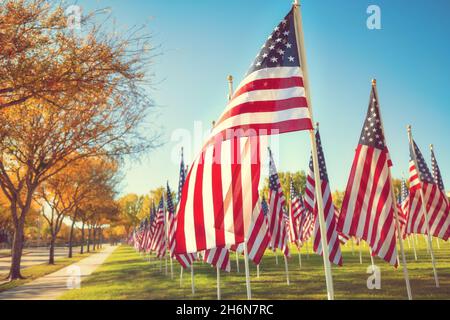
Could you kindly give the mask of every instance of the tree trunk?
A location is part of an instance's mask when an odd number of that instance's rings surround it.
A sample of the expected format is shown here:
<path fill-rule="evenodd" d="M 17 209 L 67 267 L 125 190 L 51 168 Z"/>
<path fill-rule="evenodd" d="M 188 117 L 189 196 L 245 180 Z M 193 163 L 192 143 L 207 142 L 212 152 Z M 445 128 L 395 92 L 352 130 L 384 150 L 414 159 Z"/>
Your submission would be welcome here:
<path fill-rule="evenodd" d="M 87 250 L 88 254 L 90 252 L 91 236 L 91 228 L 89 225 L 88 230 L 88 235 L 87 246 Z"/>
<path fill-rule="evenodd" d="M 80 254 L 83 254 L 84 252 L 84 237 L 85 239 L 84 235 L 85 235 L 84 229 L 85 223 L 83 220 L 82 224 L 81 233 L 81 241 Z"/>
<path fill-rule="evenodd" d="M 72 247 L 73 237 L 75 222 L 75 218 L 74 216 L 72 223 L 70 232 L 69 241 L 69 249 L 68 258 L 72 258 L 73 256 L 73 252 Z"/>
<path fill-rule="evenodd" d="M 96 237 L 97 233 L 97 229 L 94 227 L 92 229 L 92 251 L 98 250 L 97 249 L 97 241 Z"/>
<path fill-rule="evenodd" d="M 54 265 L 55 263 L 54 255 L 55 249 L 56 234 L 53 234 L 52 232 L 51 239 L 49 254 L 49 263 L 50 265 Z"/>
<path fill-rule="evenodd" d="M 21 260 L 23 248 L 24 239 L 23 232 L 23 223 L 19 223 L 19 225 L 14 229 L 16 229 L 13 236 L 11 255 L 12 254 L 11 260 L 11 264 L 9 278 L 10 280 L 23 279 L 21 272 Z"/>

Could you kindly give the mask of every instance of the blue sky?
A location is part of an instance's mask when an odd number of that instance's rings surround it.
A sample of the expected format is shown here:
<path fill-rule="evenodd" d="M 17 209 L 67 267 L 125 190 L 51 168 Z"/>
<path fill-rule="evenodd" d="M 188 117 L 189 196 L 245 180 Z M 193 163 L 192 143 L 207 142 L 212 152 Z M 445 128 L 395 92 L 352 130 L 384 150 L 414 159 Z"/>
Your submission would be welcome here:
<path fill-rule="evenodd" d="M 416 141 L 429 160 L 429 144 L 433 142 L 445 183 L 450 187 L 450 58 L 450 2 L 446 0 L 423 1 L 389 0 L 352 0 L 346 1 L 324 0 L 304 0 L 302 8 L 307 55 L 315 120 L 320 122 L 322 139 L 332 190 L 345 188 L 368 104 L 371 78 L 378 79 L 378 89 L 387 141 L 394 164 L 393 174 L 398 177 L 407 172 L 409 155 L 406 126 L 411 123 Z M 290 8 L 291 0 L 233 0 L 223 1 L 201 0 L 131 0 L 84 0 L 77 2 L 86 10 L 110 6 L 119 26 L 128 27 L 148 22 L 148 27 L 161 54 L 148 69 L 155 74 L 155 87 L 150 92 L 157 105 L 156 123 L 161 127 L 166 144 L 138 162 L 127 163 L 122 192 L 144 193 L 169 181 L 174 188 L 178 178 L 178 163 L 172 160 L 174 152 L 178 152 L 179 141 L 171 141 L 172 133 L 180 128 L 193 132 L 195 120 L 202 122 L 206 130 L 210 123 L 220 115 L 226 103 L 227 87 L 226 76 L 231 73 L 238 84 L 266 38 Z M 280 136 L 279 170 L 306 170 L 309 161 L 310 145 L 306 131 Z M 382 30 L 370 30 L 366 27 L 367 7 L 372 4 L 380 6 Z M 192 158 L 189 151 L 198 152 L 198 146 L 187 149 L 187 157 Z"/>

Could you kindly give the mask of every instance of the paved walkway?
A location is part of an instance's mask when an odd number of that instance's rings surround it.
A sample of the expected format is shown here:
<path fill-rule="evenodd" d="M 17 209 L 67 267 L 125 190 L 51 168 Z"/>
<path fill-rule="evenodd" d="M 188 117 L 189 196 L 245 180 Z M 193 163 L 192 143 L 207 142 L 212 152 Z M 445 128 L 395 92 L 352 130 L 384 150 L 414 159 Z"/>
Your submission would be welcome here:
<path fill-rule="evenodd" d="M 37 248 L 25 248 L 22 256 L 21 263 L 21 269 L 41 264 L 48 263 L 49 255 L 49 247 L 39 247 Z M 10 269 L 11 261 L 11 256 L 5 257 L 0 257 L 0 278 L 8 273 Z M 68 254 L 68 247 L 55 247 L 55 259 L 65 258 Z M 74 254 L 79 253 L 79 247 L 74 247 L 73 250 Z"/>
<path fill-rule="evenodd" d="M 83 279 L 92 274 L 112 253 L 117 247 L 115 246 L 105 246 L 103 251 L 92 255 L 76 263 L 62 269 L 56 272 L 40 278 L 21 286 L 0 293 L 0 300 L 54 300 L 56 299 L 67 291 L 72 289 L 78 285 Z"/>

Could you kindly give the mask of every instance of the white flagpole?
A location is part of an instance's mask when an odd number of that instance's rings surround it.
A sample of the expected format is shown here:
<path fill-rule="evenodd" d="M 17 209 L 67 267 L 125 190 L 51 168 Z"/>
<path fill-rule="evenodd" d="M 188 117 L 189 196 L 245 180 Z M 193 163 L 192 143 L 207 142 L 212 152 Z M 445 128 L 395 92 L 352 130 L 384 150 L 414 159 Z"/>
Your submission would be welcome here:
<path fill-rule="evenodd" d="M 299 263 L 299 267 L 301 270 L 302 266 L 302 262 L 301 249 L 300 241 L 298 239 L 297 244 L 298 251 Z"/>
<path fill-rule="evenodd" d="M 310 257 L 309 250 L 309 238 L 306 242 L 305 240 L 305 245 L 307 253 L 307 260 L 309 260 L 309 255 Z"/>
<path fill-rule="evenodd" d="M 195 295 L 195 288 L 194 271 L 194 260 L 191 265 L 191 286 L 192 294 Z"/>
<path fill-rule="evenodd" d="M 258 264 L 257 267 L 257 277 L 259 280 L 260 276 L 260 264 Z"/>
<path fill-rule="evenodd" d="M 286 277 L 287 285 L 290 286 L 289 272 L 288 265 L 288 260 L 285 254 L 283 254 L 284 259 L 285 263 L 285 269 Z"/>
<path fill-rule="evenodd" d="M 183 278 L 183 270 L 184 270 L 182 266 L 180 268 L 180 288 L 182 288 Z"/>
<path fill-rule="evenodd" d="M 275 250 L 275 255 L 276 265 L 280 264 L 279 263 L 278 258 L 278 253 L 276 249 Z"/>
<path fill-rule="evenodd" d="M 334 291 L 332 273 L 329 258 L 329 251 L 327 238 L 326 225 L 324 216 L 323 199 L 320 180 L 319 164 L 318 160 L 317 147 L 315 135 L 315 130 L 310 130 L 310 136 L 312 148 L 313 167 L 315 178 L 316 201 L 318 208 L 318 213 L 323 254 L 324 269 L 325 273 L 328 298 L 330 300 L 334 300 Z M 306 98 L 312 123 L 313 123 L 313 115 L 307 65 L 306 54 L 302 24 L 302 19 L 299 0 L 295 0 L 294 5 L 294 11 L 295 27 L 300 59 L 301 59 L 303 73 L 303 77 L 306 93 Z"/>
<path fill-rule="evenodd" d="M 416 247 L 414 238 L 413 236 L 411 243 L 412 241 L 412 245 L 414 254 L 415 261 L 416 261 L 418 260 L 417 255 Z"/>
<path fill-rule="evenodd" d="M 354 247 L 354 240 L 352 237 L 351 242 L 352 256 L 356 255 L 355 254 Z"/>
<path fill-rule="evenodd" d="M 422 186 L 422 182 L 421 181 L 420 190 L 420 194 L 422 202 L 422 211 L 425 217 L 425 221 L 427 229 L 427 237 L 429 250 L 431 257 L 433 270 L 435 281 L 436 287 L 440 287 L 438 276 L 437 272 L 435 259 L 433 250 L 432 245 L 432 241 L 430 233 L 430 229 L 429 220 L 425 205 L 425 198 L 423 192 Z M 407 129 L 411 148 L 412 150 L 414 161 L 416 168 L 417 171 L 419 171 L 419 165 L 418 167 L 417 157 L 413 143 L 413 139 L 412 132 L 410 124 Z"/>
<path fill-rule="evenodd" d="M 217 300 L 221 300 L 221 292 L 220 275 L 220 268 L 218 267 L 216 267 L 217 277 Z"/>
<path fill-rule="evenodd" d="M 394 192 L 394 187 L 391 172 L 391 168 L 389 165 L 388 172 L 388 178 L 390 182 L 391 196 L 392 202 L 394 209 L 394 214 L 396 225 L 397 235 L 401 253 L 402 257 L 402 262 L 404 275 L 406 286 L 408 298 L 410 300 L 412 300 L 412 295 L 409 277 L 407 266 L 406 257 L 404 250 L 404 245 L 403 240 L 400 223 L 399 221 L 398 210 L 396 203 L 396 198 Z M 376 96 L 379 102 L 378 92 L 375 79 L 373 79 L 372 84 L 374 88 Z M 385 133 L 383 120 L 381 120 L 381 125 L 383 132 Z M 372 253 L 371 251 L 371 256 L 373 267 L 374 272 L 374 267 Z M 399 265 L 399 258 L 397 254 L 397 262 Z M 381 114 L 378 116 L 381 118 Z"/>
<path fill-rule="evenodd" d="M 248 300 L 252 300 L 252 296 L 250 278 L 249 263 L 248 252 L 247 243 L 247 239 L 245 236 L 244 243 L 244 258 L 245 268 L 246 280 L 247 298 Z"/>
<path fill-rule="evenodd" d="M 236 249 L 235 255 L 236 259 L 236 263 L 237 273 L 240 273 L 239 257 L 238 251 Z"/>
<path fill-rule="evenodd" d="M 411 245 L 409 237 L 406 237 L 408 245 L 408 249 L 411 249 Z"/>

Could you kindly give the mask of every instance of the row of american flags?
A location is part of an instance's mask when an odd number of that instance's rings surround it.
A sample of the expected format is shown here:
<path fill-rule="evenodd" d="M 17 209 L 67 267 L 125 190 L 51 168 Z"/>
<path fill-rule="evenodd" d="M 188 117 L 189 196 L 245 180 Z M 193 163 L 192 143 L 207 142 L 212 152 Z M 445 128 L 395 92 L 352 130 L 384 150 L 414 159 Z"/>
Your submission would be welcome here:
<path fill-rule="evenodd" d="M 224 271 L 230 271 L 230 251 L 244 252 L 249 259 L 258 265 L 267 249 L 281 251 L 286 258 L 290 256 L 289 249 L 291 242 L 300 248 L 311 238 L 316 254 L 326 255 L 325 260 L 339 266 L 344 264 L 340 246 L 351 238 L 363 240 L 370 246 L 372 254 L 397 267 L 400 259 L 397 247 L 407 235 L 420 234 L 436 237 L 447 241 L 450 235 L 450 206 L 434 151 L 431 156 L 431 172 L 422 154 L 410 133 L 410 146 L 409 183 L 404 182 L 401 194 L 397 198 L 394 192 L 391 173 L 392 163 L 384 131 L 376 83 L 372 82 L 369 106 L 360 136 L 341 209 L 334 205 L 319 128 L 313 123 L 302 38 L 301 17 L 298 6 L 294 5 L 292 9 L 270 34 L 241 83 L 237 88 L 197 157 L 188 169 L 181 159 L 177 201 L 173 199 L 169 186 L 165 196 L 134 232 L 132 239 L 137 250 L 154 253 L 160 258 L 168 254 L 185 268 L 191 267 L 195 260 L 200 259 Z M 288 200 L 284 195 L 272 153 L 269 148 L 269 191 L 266 195 L 260 192 L 261 169 L 266 150 L 263 146 L 262 137 L 295 131 L 311 131 L 312 147 L 305 190 L 300 190 L 291 182 Z"/>

